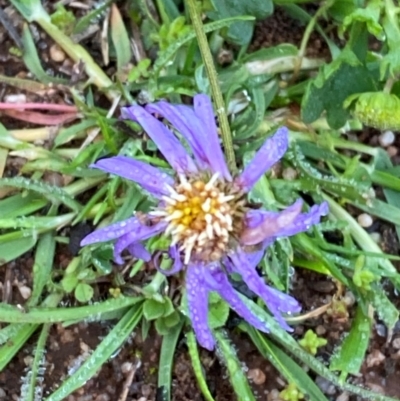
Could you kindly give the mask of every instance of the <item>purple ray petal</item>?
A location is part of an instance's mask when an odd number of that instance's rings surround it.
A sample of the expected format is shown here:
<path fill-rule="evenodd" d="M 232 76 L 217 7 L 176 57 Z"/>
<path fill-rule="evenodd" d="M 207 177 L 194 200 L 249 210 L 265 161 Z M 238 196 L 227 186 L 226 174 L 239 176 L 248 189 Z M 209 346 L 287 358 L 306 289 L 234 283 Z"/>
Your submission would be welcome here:
<path fill-rule="evenodd" d="M 174 247 L 170 247 L 169 254 L 169 255 L 174 262 L 172 267 L 168 270 L 162 269 L 159 262 L 161 255 L 162 257 L 162 252 L 158 252 L 155 256 L 153 261 L 155 266 L 157 270 L 166 276 L 170 276 L 175 274 L 182 270 L 183 266 L 184 266 L 181 259 L 180 254 L 177 248 L 177 246 L 172 246 Z"/>
<path fill-rule="evenodd" d="M 91 166 L 100 169 L 109 173 L 117 175 L 135 182 L 156 197 L 160 197 L 163 195 L 169 195 L 169 192 L 165 185 L 173 186 L 174 182 L 173 178 L 168 175 L 157 168 L 143 162 L 122 156 L 111 157 L 113 158 L 101 159 Z"/>
<path fill-rule="evenodd" d="M 121 256 L 122 252 L 131 245 L 139 241 L 147 239 L 159 233 L 165 229 L 167 224 L 163 222 L 161 222 L 152 226 L 148 226 L 140 224 L 134 232 L 129 232 L 120 237 L 116 242 L 114 246 L 114 259 L 117 264 L 123 264 L 124 262 Z"/>
<path fill-rule="evenodd" d="M 261 220 L 256 210 L 249 212 L 246 221 L 246 227 L 243 231 L 240 238 L 240 243 L 247 245 L 253 245 L 258 244 L 266 240 L 277 237 L 282 232 L 293 224 L 301 212 L 302 204 L 302 200 L 298 200 L 292 205 L 280 213 L 272 212 L 260 211 L 263 217 Z"/>
<path fill-rule="evenodd" d="M 188 305 L 191 322 L 197 339 L 201 346 L 211 351 L 214 349 L 215 343 L 212 333 L 208 325 L 208 290 L 203 281 L 203 267 L 198 264 L 193 264 L 188 266 L 186 274 L 186 285 Z"/>
<path fill-rule="evenodd" d="M 207 95 L 199 94 L 194 97 L 194 112 L 203 123 L 205 126 L 207 134 L 204 139 L 207 144 L 207 150 L 206 150 L 209 161 L 215 172 L 220 172 L 224 178 L 231 182 L 231 176 L 227 167 L 220 143 L 215 118 L 214 112 L 210 98 Z M 203 131 L 199 131 L 198 134 L 202 132 Z"/>
<path fill-rule="evenodd" d="M 296 313 L 300 311 L 301 307 L 297 301 L 292 297 L 281 292 L 266 285 L 263 279 L 259 276 L 257 272 L 248 262 L 245 253 L 239 249 L 236 253 L 231 255 L 231 259 L 237 272 L 241 274 L 243 281 L 248 285 L 249 289 L 259 296 L 265 303 L 270 311 L 284 330 L 293 331 L 291 329 L 281 315 L 281 313 Z"/>
<path fill-rule="evenodd" d="M 205 167 L 210 168 L 212 172 L 219 172 L 221 176 L 230 181 L 231 176 L 226 165 L 219 141 L 218 134 L 211 102 L 207 95 L 197 95 L 194 99 L 194 111 L 191 107 L 183 105 L 172 105 L 163 101 L 153 104 L 146 105 L 146 110 L 159 114 L 168 120 L 185 138 L 188 142 L 191 148 L 200 168 L 204 169 Z"/>
<path fill-rule="evenodd" d="M 256 241 L 260 240 L 272 242 L 278 237 L 282 237 L 294 235 L 300 232 L 307 231 L 311 226 L 320 222 L 321 217 L 327 215 L 329 210 L 328 204 L 325 202 L 319 205 L 313 205 L 307 213 L 297 213 L 298 207 L 302 205 L 300 200 L 285 210 L 279 213 L 260 210 L 253 210 L 248 213 L 246 217 L 246 228 L 243 232 L 241 239 L 242 243 L 248 245 L 257 243 Z"/>
<path fill-rule="evenodd" d="M 174 135 L 167 127 L 145 110 L 143 107 L 134 105 L 134 106 L 123 108 L 122 113 L 123 118 L 129 118 L 139 123 L 155 143 L 161 152 L 172 167 L 178 174 L 191 173 L 197 172 L 197 169 L 193 161 L 177 138 Z"/>
<path fill-rule="evenodd" d="M 137 242 L 128 246 L 127 248 L 130 254 L 134 257 L 138 259 L 140 259 L 146 262 L 149 262 L 151 258 L 151 255 L 147 250 L 142 243 L 138 242 Z"/>
<path fill-rule="evenodd" d="M 141 224 L 135 216 L 131 218 L 115 223 L 103 228 L 97 230 L 88 235 L 82 240 L 80 245 L 83 246 L 99 242 L 104 242 L 112 240 L 120 237 L 127 233 L 132 231 L 136 231 L 141 225 Z"/>
<path fill-rule="evenodd" d="M 248 192 L 261 177 L 268 170 L 284 156 L 288 146 L 288 129 L 285 127 L 280 127 L 272 137 L 268 138 L 252 159 L 235 181 L 244 191 Z"/>
<path fill-rule="evenodd" d="M 264 332 L 268 332 L 268 329 L 265 324 L 252 313 L 243 302 L 229 281 L 225 272 L 221 269 L 220 265 L 215 267 L 206 267 L 204 270 L 204 277 L 211 276 L 206 280 L 209 289 L 218 292 L 221 297 L 227 302 L 236 313 L 253 326 L 259 330 Z"/>
<path fill-rule="evenodd" d="M 199 129 L 197 118 L 195 118 L 193 111 L 187 106 L 175 106 L 163 101 L 161 101 L 156 103 L 147 105 L 146 110 L 152 113 L 157 113 L 170 122 L 183 136 L 187 141 L 191 148 L 199 167 L 204 170 L 210 167 L 207 157 L 203 148 L 203 145 L 199 137 L 193 133 Z M 190 111 L 193 116 L 190 119 Z"/>

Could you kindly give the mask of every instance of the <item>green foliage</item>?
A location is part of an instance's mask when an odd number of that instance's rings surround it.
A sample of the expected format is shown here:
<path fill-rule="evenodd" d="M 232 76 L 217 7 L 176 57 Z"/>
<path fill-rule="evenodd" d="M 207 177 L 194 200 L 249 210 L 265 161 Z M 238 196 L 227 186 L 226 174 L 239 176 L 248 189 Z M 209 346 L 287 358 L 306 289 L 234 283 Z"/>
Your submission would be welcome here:
<path fill-rule="evenodd" d="M 228 47 L 232 54 L 228 65 L 219 64 L 217 80 L 223 99 L 222 113 L 228 113 L 237 160 L 247 161 L 279 124 L 291 124 L 290 138 L 291 146 L 279 167 L 294 171 L 293 179 L 286 179 L 279 168 L 262 177 L 250 194 L 250 200 L 273 212 L 284 208 L 300 197 L 305 198 L 304 211 L 314 203 L 329 202 L 330 216 L 323 224 L 290 238 L 280 238 L 271 245 L 257 268 L 271 286 L 290 293 L 293 268 L 311 270 L 334 279 L 353 294 L 358 303 L 350 331 L 331 358 L 330 370 L 313 355 L 327 342 L 310 331 L 298 342 L 280 327 L 268 311 L 241 294 L 243 301 L 270 329 L 268 337 L 243 323 L 238 326 L 247 332 L 263 358 L 268 359 L 290 385 L 279 394 L 282 399 L 294 401 L 303 398 L 321 401 L 327 400 L 308 372 L 309 368 L 344 391 L 354 392 L 362 399 L 391 400 L 345 382 L 347 374 L 359 374 L 371 337 L 370 309 L 392 330 L 400 314 L 386 290 L 388 283 L 400 291 L 400 276 L 392 262 L 400 257 L 384 253 L 348 210 L 347 204 L 396 225 L 400 234 L 399 169 L 393 168 L 385 150 L 349 140 L 337 128 L 361 130 L 361 123 L 380 129 L 399 130 L 400 86 L 396 81 L 400 68 L 399 7 L 389 0 L 340 0 L 325 3 L 311 16 L 301 1 L 281 0 L 274 2 L 305 26 L 301 49 L 287 43 L 247 52 L 256 20 L 264 19 L 273 12 L 273 1 L 210 0 L 197 3 L 215 62 Z M 10 324 L 0 329 L 0 370 L 4 370 L 35 331 L 41 331 L 36 343 L 31 376 L 25 398 L 31 400 L 50 324 L 114 319 L 111 330 L 80 369 L 48 396 L 47 401 L 61 400 L 90 379 L 140 324 L 144 338 L 152 334 L 152 324 L 163 337 L 157 386 L 164 388 L 166 399 L 174 399 L 171 374 L 176 349 L 184 353 L 185 341 L 180 341 L 184 324 L 190 357 L 202 393 L 207 401 L 213 400 L 185 306 L 183 271 L 171 280 L 152 268 L 152 263 L 126 257 L 126 265 L 118 268 L 113 261 L 113 243 L 95 244 L 80 250 L 65 270 L 56 264 L 59 245 L 73 241 L 69 228 L 89 220 L 96 228 L 131 217 L 136 212 L 147 213 L 155 202 L 137 185 L 90 168 L 95 159 L 117 154 L 135 158 L 171 172 L 157 148 L 136 123 L 118 121 L 118 107 L 137 102 L 141 104 L 162 99 L 188 105 L 195 92 L 210 92 L 209 70 L 200 54 L 197 35 L 188 17 L 187 2 L 155 0 L 156 13 L 142 0 L 117 9 L 111 0 L 89 10 L 78 21 L 62 6 L 50 17 L 39 0 L 10 1 L 29 23 L 34 23 L 65 51 L 74 63 L 82 63 L 89 81 L 55 88 L 76 104 L 82 121 L 60 128 L 55 138 L 45 138 L 47 146 L 43 148 L 43 128 L 14 133 L 0 125 L 0 168 L 15 156 L 28 158 L 18 176 L 4 175 L 0 182 L 0 265 L 13 261 L 30 250 L 34 256 L 32 296 L 22 308 L 0 303 L 0 321 Z M 255 399 L 230 338 L 233 330 L 227 323 L 230 306 L 215 293 L 210 293 L 208 319 L 237 399 Z M 37 81 L 3 76 L 0 81 L 17 89 L 40 93 L 51 89 L 46 85 L 67 83 L 46 73 L 27 25 L 22 30 L 23 61 Z M 112 11 L 108 39 L 112 42 L 111 56 L 116 58 L 116 78 L 111 79 L 96 57 L 70 38 L 95 24 L 102 26 L 106 10 Z M 304 50 L 314 27 L 331 50 L 331 61 L 305 58 Z M 168 254 L 170 239 L 160 235 L 143 243 L 151 254 L 161 251 L 160 266 L 167 271 L 173 266 Z M 343 299 L 334 299 L 326 313 L 332 319 L 348 320 L 353 314 Z M 332 32 L 340 32 L 343 41 L 335 43 L 318 21 L 325 17 Z M 377 50 L 369 47 L 368 32 L 383 43 Z M 60 177 L 60 185 L 50 185 L 46 177 L 50 173 Z M 72 296 L 83 306 L 60 306 Z M 381 187 L 385 197 L 376 198 L 371 188 Z M 299 123 L 296 104 L 301 104 L 302 120 L 310 126 Z M 140 31 L 145 49 L 139 47 L 138 35 Z M 331 234 L 340 233 L 337 240 L 330 242 Z M 239 286 L 240 277 L 230 277 Z"/>
<path fill-rule="evenodd" d="M 342 53 L 340 57 L 331 64 L 321 69 L 316 79 L 310 82 L 302 102 L 302 107 L 301 111 L 304 122 L 311 123 L 321 116 L 322 112 L 326 110 L 328 124 L 333 128 L 340 128 L 345 124 L 350 115 L 343 105 L 344 101 L 351 95 L 363 92 L 374 90 L 376 86 L 370 71 L 363 65 L 351 51 L 347 51 Z"/>
<path fill-rule="evenodd" d="M 301 393 L 294 383 L 289 383 L 287 387 L 279 393 L 280 398 L 285 401 L 297 401 L 303 399 L 304 399 L 304 394 Z"/>
<path fill-rule="evenodd" d="M 344 107 L 347 108 L 355 101 L 353 115 L 363 123 L 368 126 L 374 127 L 381 130 L 400 130 L 400 100 L 396 95 L 383 92 L 364 92 L 366 93 L 351 95 L 344 103 Z"/>
<path fill-rule="evenodd" d="M 208 15 L 213 21 L 236 16 L 250 16 L 254 17 L 258 20 L 264 19 L 273 13 L 273 4 L 271 0 L 262 1 L 252 0 L 243 1 L 237 0 L 211 0 L 211 2 L 215 11 L 209 12 Z M 238 45 L 248 45 L 251 39 L 253 33 L 254 25 L 254 21 L 243 21 L 239 22 L 236 22 L 227 29 L 226 36 L 227 40 L 232 43 Z"/>
<path fill-rule="evenodd" d="M 56 7 L 56 11 L 51 15 L 51 22 L 67 35 L 71 34 L 74 29 L 75 22 L 76 22 L 74 14 L 66 9 L 62 4 L 58 3 L 55 7 Z"/>
<path fill-rule="evenodd" d="M 310 329 L 308 330 L 307 330 L 303 338 L 304 339 L 299 340 L 299 344 L 307 351 L 312 355 L 316 355 L 318 348 L 326 345 L 327 344 L 327 340 L 323 338 L 318 337 L 316 333 L 312 330 Z"/>

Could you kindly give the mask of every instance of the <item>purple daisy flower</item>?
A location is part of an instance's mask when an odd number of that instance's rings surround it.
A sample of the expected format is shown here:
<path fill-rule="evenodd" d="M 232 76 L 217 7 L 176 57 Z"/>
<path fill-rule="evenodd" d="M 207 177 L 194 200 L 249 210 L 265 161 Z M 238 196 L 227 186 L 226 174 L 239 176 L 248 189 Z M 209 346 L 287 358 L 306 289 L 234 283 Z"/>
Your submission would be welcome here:
<path fill-rule="evenodd" d="M 244 319 L 261 331 L 269 331 L 264 322 L 247 308 L 229 281 L 229 273 L 238 273 L 250 289 L 261 298 L 283 328 L 291 330 L 281 315 L 299 312 L 301 308 L 295 299 L 267 285 L 257 272 L 256 267 L 262 257 L 266 247 L 279 237 L 288 236 L 307 230 L 311 225 L 319 223 L 321 216 L 327 215 L 328 207 L 326 203 L 314 206 L 306 213 L 301 213 L 303 205 L 301 199 L 280 213 L 253 209 L 246 199 L 246 194 L 263 174 L 282 158 L 288 147 L 288 130 L 283 127 L 266 140 L 253 159 L 238 176 L 232 177 L 228 169 L 221 149 L 212 105 L 208 96 L 201 94 L 194 96 L 194 108 L 184 105 L 172 105 L 163 101 L 143 107 L 136 105 L 123 109 L 123 117 L 138 122 L 152 139 L 176 173 L 171 176 L 148 164 L 123 156 L 100 160 L 94 164 L 95 168 L 132 180 L 146 190 L 159 201 L 158 206 L 144 218 L 134 217 L 98 230 L 90 234 L 81 242 L 82 246 L 115 239 L 114 258 L 117 264 L 123 264 L 122 253 L 126 248 L 134 257 L 149 261 L 151 257 L 141 242 L 161 233 L 171 239 L 169 255 L 175 263 L 169 271 L 161 270 L 159 266 L 160 255 L 153 256 L 154 264 L 166 275 L 175 274 L 184 269 L 190 318 L 199 343 L 211 351 L 216 343 L 208 324 L 208 296 L 210 291 L 215 291 Z M 176 135 L 153 114 L 166 119 L 183 138 L 191 151 L 190 155 Z"/>

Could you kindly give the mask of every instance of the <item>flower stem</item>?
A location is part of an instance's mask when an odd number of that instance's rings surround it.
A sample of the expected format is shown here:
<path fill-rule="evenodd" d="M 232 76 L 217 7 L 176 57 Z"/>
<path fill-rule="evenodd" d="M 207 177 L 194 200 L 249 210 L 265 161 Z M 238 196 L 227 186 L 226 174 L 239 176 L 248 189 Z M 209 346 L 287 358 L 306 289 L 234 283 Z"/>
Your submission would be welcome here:
<path fill-rule="evenodd" d="M 228 166 L 231 171 L 235 171 L 236 167 L 235 156 L 233 146 L 232 136 L 228 120 L 224 101 L 218 81 L 218 75 L 213 60 L 206 35 L 204 31 L 202 22 L 199 14 L 196 8 L 196 0 L 187 0 L 190 17 L 192 21 L 193 27 L 197 37 L 198 43 L 202 57 L 210 83 L 212 97 L 215 103 L 216 110 L 219 123 L 221 130 L 222 139 L 225 150 Z"/>

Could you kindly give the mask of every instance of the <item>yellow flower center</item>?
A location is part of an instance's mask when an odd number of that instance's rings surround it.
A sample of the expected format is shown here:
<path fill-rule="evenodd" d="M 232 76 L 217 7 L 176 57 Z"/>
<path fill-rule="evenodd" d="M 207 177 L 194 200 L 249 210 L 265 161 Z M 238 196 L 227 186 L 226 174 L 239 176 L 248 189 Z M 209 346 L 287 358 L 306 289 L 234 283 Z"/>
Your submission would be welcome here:
<path fill-rule="evenodd" d="M 164 208 L 157 210 L 151 214 L 159 216 L 168 223 L 166 234 L 172 237 L 171 245 L 177 244 L 180 251 L 184 252 L 184 264 L 189 263 L 192 255 L 198 260 L 213 261 L 220 259 L 224 253 L 228 244 L 230 234 L 233 229 L 233 214 L 235 210 L 235 199 L 238 195 L 226 195 L 223 190 L 224 184 L 218 181 L 218 174 L 214 174 L 208 182 L 198 179 L 189 180 L 181 175 L 180 182 L 174 188 L 169 187 L 170 195 L 162 197 L 165 203 Z"/>

